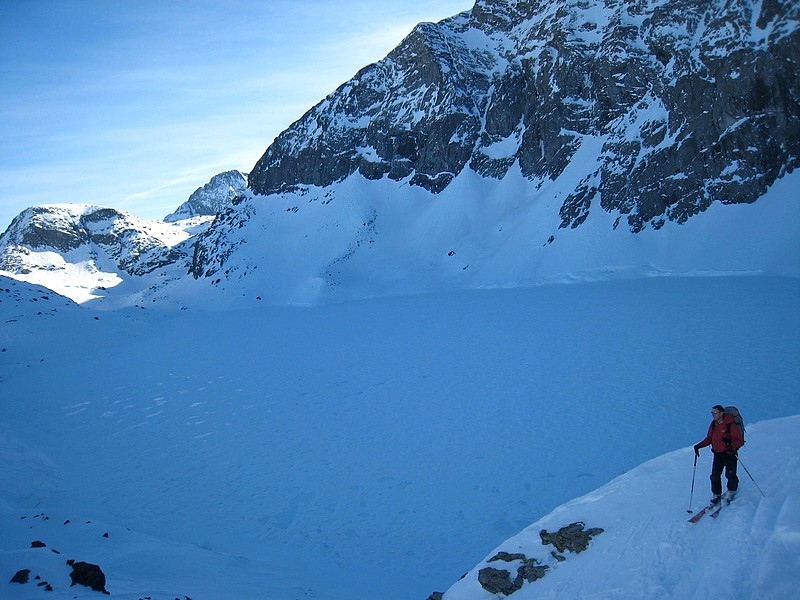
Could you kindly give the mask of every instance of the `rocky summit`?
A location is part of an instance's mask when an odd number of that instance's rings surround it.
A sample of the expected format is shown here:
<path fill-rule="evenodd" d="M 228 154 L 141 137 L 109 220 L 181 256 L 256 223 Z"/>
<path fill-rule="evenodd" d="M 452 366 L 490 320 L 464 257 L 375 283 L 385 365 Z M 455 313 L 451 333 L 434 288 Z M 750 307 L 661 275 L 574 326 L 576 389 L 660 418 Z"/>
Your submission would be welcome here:
<path fill-rule="evenodd" d="M 365 295 L 425 290 L 434 285 L 482 287 L 571 278 L 577 273 L 650 265 L 655 271 L 686 272 L 689 259 L 676 267 L 663 261 L 675 241 L 653 241 L 653 252 L 610 232 L 658 232 L 668 223 L 680 225 L 713 207 L 754 203 L 775 183 L 793 170 L 800 155 L 800 8 L 791 2 L 736 0 L 560 0 L 554 1 L 478 0 L 472 9 L 435 24 L 421 23 L 384 59 L 361 70 L 277 137 L 249 174 L 249 190 L 194 243 L 192 276 L 218 283 L 248 279 L 255 295 L 265 288 L 295 290 L 277 296 L 315 302 L 319 291 L 341 295 L 348 282 L 359 282 Z M 592 214 L 603 223 L 581 241 L 563 232 L 581 229 Z M 764 270 L 764 264 L 758 260 L 725 265 L 721 270 Z M 720 270 L 721 261 L 696 261 L 689 269 Z M 696 252 L 695 259 L 719 251 L 713 244 Z M 744 235 L 764 237 L 762 230 Z"/>
<path fill-rule="evenodd" d="M 775 180 L 796 166 L 800 152 L 800 36 L 797 3 L 789 0 L 555 0 L 478 0 L 472 10 L 435 24 L 422 23 L 385 59 L 362 70 L 281 134 L 254 167 L 249 184 L 255 194 L 269 195 L 306 185 L 327 186 L 357 172 L 367 179 L 389 178 L 440 193 L 466 168 L 488 178 L 502 178 L 516 165 L 535 187 L 560 177 L 583 145 L 594 143 L 596 160 L 586 161 L 577 184 L 560 205 L 560 227 L 577 227 L 592 210 L 616 211 L 631 231 L 663 226 L 666 219 L 681 222 L 717 203 L 755 202 Z"/>
<path fill-rule="evenodd" d="M 231 170 L 213 176 L 209 182 L 192 193 L 188 200 L 179 206 L 175 211 L 164 218 L 164 222 L 173 222 L 201 216 L 213 216 L 231 206 L 236 198 L 247 188 L 247 175 L 237 170 Z"/>

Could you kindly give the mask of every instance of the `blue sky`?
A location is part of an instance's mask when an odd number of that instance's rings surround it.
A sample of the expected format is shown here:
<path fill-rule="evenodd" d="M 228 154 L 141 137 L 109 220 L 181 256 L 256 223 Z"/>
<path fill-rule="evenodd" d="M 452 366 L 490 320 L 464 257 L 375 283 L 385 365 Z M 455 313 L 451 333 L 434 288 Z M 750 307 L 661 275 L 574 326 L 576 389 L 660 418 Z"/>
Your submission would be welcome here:
<path fill-rule="evenodd" d="M 67 202 L 100 204 L 126 210 L 145 218 L 163 218 L 215 174 L 228 169 L 249 170 L 277 135 L 303 113 L 363 67 L 384 57 L 419 21 L 437 21 L 472 7 L 473 0 L 247 0 L 222 2 L 150 0 L 111 1 L 5 0 L 0 6 L 0 232 L 24 209 L 35 204 Z"/>

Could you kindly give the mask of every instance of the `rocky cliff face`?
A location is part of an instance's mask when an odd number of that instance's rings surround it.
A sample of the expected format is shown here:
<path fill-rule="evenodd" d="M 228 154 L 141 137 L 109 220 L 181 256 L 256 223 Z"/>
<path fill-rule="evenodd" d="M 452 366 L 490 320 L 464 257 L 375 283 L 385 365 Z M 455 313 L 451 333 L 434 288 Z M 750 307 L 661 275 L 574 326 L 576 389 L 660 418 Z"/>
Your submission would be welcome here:
<path fill-rule="evenodd" d="M 592 142 L 600 149 L 560 208 L 561 227 L 578 227 L 592 210 L 615 211 L 632 231 L 661 227 L 667 219 L 681 223 L 715 203 L 754 202 L 775 179 L 796 167 L 800 150 L 800 7 L 791 0 L 555 0 L 478 0 L 473 9 L 438 24 L 422 23 L 383 61 L 366 67 L 281 134 L 252 170 L 249 187 L 258 195 L 276 194 L 307 185 L 326 186 L 356 172 L 368 179 L 390 178 L 440 193 L 466 168 L 488 178 L 502 178 L 516 165 L 535 187 L 562 175 L 581 147 Z"/>
<path fill-rule="evenodd" d="M 247 189 L 247 175 L 237 170 L 232 170 L 213 176 L 209 182 L 192 193 L 188 200 L 182 204 L 172 213 L 164 218 L 164 222 L 172 222 L 200 216 L 213 216 L 231 206 L 237 196 Z"/>

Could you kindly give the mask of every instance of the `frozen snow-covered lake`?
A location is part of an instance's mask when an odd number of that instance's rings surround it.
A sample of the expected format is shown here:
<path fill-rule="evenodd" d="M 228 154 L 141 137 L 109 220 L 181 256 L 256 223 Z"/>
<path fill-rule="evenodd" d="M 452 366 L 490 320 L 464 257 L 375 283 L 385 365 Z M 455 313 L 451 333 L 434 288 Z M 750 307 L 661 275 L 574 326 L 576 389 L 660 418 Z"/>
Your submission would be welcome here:
<path fill-rule="evenodd" d="M 17 443 L 30 453 L 1 467 L 0 504 L 13 511 L 40 506 L 86 516 L 145 534 L 238 558 L 240 568 L 282 572 L 275 597 L 407 600 L 447 588 L 498 544 L 558 506 L 665 452 L 692 445 L 704 436 L 712 404 L 737 404 L 750 422 L 800 413 L 800 279 L 753 277 L 666 278 L 446 293 L 371 300 L 308 308 L 273 308 L 223 312 L 96 312 L 78 308 L 39 315 L 19 305 L 2 306 L 0 373 L 3 419 L 0 430 L 7 448 Z"/>

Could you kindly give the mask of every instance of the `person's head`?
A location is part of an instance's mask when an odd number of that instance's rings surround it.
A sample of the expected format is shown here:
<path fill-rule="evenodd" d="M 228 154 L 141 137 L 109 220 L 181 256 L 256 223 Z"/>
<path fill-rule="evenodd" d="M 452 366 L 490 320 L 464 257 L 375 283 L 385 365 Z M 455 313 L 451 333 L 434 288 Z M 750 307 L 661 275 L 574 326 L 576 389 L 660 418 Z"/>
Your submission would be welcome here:
<path fill-rule="evenodd" d="M 720 419 L 724 413 L 724 407 L 720 405 L 716 405 L 712 407 L 712 415 L 714 419 Z"/>

